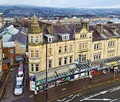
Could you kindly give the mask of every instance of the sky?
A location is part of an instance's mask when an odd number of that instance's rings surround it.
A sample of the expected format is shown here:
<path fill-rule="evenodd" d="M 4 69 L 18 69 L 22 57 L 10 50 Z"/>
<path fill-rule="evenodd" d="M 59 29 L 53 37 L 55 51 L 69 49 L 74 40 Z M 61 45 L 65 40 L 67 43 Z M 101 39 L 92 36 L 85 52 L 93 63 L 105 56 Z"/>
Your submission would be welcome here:
<path fill-rule="evenodd" d="M 67 7 L 82 8 L 120 8 L 120 0 L 0 0 L 0 5 L 7 4 L 19 4 L 32 5 L 41 6 L 54 7 L 67 8 Z"/>

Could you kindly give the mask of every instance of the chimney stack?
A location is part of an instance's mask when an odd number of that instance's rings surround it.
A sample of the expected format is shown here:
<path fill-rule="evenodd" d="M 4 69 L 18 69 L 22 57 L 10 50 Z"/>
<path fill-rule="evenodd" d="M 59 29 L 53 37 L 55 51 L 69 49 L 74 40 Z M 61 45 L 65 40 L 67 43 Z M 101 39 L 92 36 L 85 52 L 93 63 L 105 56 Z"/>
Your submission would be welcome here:
<path fill-rule="evenodd" d="M 117 32 L 116 31 L 116 27 L 115 26 L 111 26 L 110 28 L 113 33 Z"/>
<path fill-rule="evenodd" d="M 89 23 L 86 21 L 85 21 L 81 22 L 82 29 L 83 28 L 87 28 L 85 29 L 89 30 Z"/>
<path fill-rule="evenodd" d="M 97 31 L 101 34 L 103 33 L 103 25 L 101 24 L 97 24 L 96 27 Z"/>

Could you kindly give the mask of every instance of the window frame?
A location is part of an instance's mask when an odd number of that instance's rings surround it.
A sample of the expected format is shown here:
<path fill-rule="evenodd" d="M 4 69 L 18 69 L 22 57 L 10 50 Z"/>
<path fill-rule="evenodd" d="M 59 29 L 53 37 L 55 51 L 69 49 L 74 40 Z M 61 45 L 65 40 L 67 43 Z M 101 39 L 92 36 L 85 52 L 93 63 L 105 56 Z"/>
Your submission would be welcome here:
<path fill-rule="evenodd" d="M 39 70 L 39 64 L 35 64 L 35 71 L 38 72 Z"/>

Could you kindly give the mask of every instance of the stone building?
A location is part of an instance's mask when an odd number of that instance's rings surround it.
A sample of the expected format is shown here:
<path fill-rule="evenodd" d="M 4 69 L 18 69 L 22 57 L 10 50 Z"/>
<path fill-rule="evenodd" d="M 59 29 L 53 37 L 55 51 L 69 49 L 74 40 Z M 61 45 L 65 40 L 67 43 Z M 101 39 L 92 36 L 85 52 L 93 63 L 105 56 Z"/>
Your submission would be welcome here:
<path fill-rule="evenodd" d="M 43 32 L 43 30 L 39 28 L 39 24 L 35 15 L 34 16 L 30 29 L 29 27 L 28 36 L 28 43 L 29 61 L 28 66 L 29 66 L 30 86 L 30 90 L 34 90 L 36 85 L 41 87 L 39 88 L 44 88 L 44 87 L 46 80 L 45 70 L 47 69 L 49 86 L 55 85 L 56 84 L 56 78 L 58 79 L 57 81 L 66 80 L 68 80 L 78 78 L 78 76 L 74 76 L 70 73 L 77 73 L 82 71 L 86 68 L 94 68 L 95 66 L 99 67 L 98 66 L 97 64 L 102 65 L 102 69 L 103 68 L 109 64 L 102 63 L 106 61 L 109 62 L 108 59 L 116 57 L 115 59 L 115 63 L 119 62 L 120 58 L 119 59 L 120 53 L 119 54 L 120 46 L 120 24 L 116 24 L 104 25 L 98 24 L 95 26 L 89 26 L 88 22 L 83 22 L 81 23 L 81 27 L 79 27 L 79 29 L 74 28 L 71 33 L 67 32 L 66 31 L 64 27 L 53 27 L 53 34 Z M 76 67 L 75 62 L 77 59 L 78 63 L 83 63 L 80 66 L 79 71 Z M 84 71 L 84 73 L 79 74 L 79 77 L 86 76 L 90 73 Z M 87 61 L 98 61 L 97 63 L 93 65 L 89 65 Z M 106 59 L 108 60 L 103 60 Z M 101 62 L 102 64 L 99 63 Z"/>
<path fill-rule="evenodd" d="M 2 53 L 2 37 L 0 35 L 0 81 L 3 74 L 3 67 L 2 60 L 3 62 Z"/>
<path fill-rule="evenodd" d="M 0 28 L 4 27 L 4 20 L 3 13 L 0 13 Z"/>
<path fill-rule="evenodd" d="M 6 42 L 7 44 L 7 48 L 6 46 L 5 47 L 3 46 L 4 47 L 4 53 L 5 51 L 4 56 L 7 58 L 3 58 L 9 60 L 10 58 L 11 63 L 10 61 L 10 65 L 13 65 L 17 63 L 15 62 L 22 59 L 22 56 L 25 56 L 27 49 L 27 38 L 28 28 L 22 27 L 15 28 L 13 25 L 9 25 L 1 29 L 0 30 L 0 34 L 3 38 L 2 37 L 3 44 L 4 45 L 6 45 Z M 10 55 L 9 57 L 9 52 L 7 54 L 7 49 L 11 49 L 11 45 L 13 47 L 12 45 L 16 45 L 14 46 L 14 50 L 13 53 L 10 53 L 11 54 L 13 55 L 14 53 L 14 57 L 13 57 Z M 11 56 L 11 59 L 10 57 Z"/>

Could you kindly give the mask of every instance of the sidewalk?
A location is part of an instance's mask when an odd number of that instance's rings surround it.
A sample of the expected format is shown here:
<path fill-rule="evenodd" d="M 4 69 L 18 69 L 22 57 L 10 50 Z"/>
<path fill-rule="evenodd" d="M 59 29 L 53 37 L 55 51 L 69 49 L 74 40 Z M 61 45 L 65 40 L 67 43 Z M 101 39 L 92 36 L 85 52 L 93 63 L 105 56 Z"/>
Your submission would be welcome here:
<path fill-rule="evenodd" d="M 71 82 L 66 84 L 61 85 L 57 87 L 54 87 L 50 89 L 48 89 L 48 102 L 52 102 L 56 100 L 67 96 L 73 94 L 87 90 L 100 86 L 109 85 L 116 82 L 120 81 L 120 72 L 114 75 L 114 72 L 110 72 L 105 75 L 101 74 L 102 75 L 97 75 L 93 76 L 93 79 L 90 85 L 89 82 L 88 78 L 81 79 L 74 81 Z M 38 101 L 46 102 L 46 92 L 44 91 L 42 91 L 38 93 L 37 98 L 34 98 L 37 100 L 34 102 L 40 102 Z"/>

